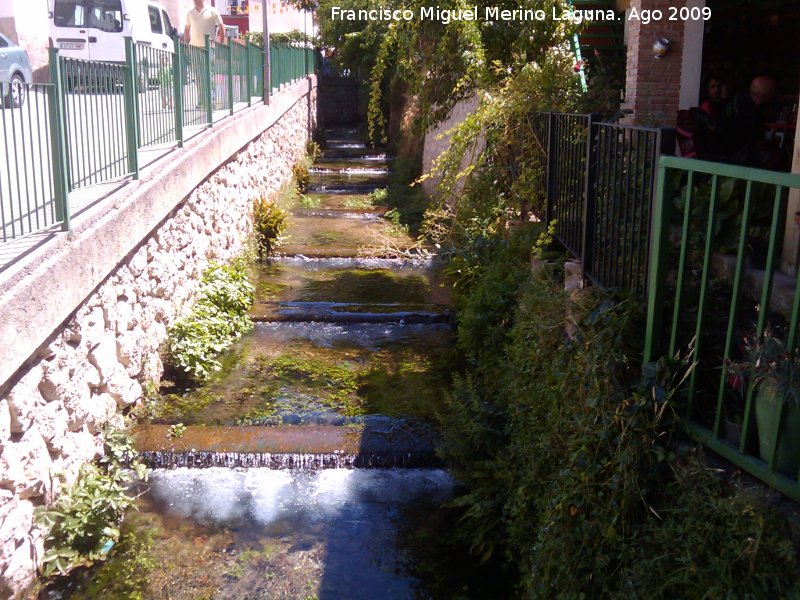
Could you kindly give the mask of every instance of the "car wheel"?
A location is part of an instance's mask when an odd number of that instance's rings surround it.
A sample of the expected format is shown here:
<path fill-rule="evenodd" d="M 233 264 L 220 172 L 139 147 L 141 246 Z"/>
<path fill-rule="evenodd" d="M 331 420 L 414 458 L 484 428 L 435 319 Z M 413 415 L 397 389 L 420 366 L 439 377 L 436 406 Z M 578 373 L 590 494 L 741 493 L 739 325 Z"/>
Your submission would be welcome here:
<path fill-rule="evenodd" d="M 24 103 L 26 98 L 27 92 L 24 79 L 20 74 L 17 73 L 12 76 L 8 86 L 8 92 L 5 101 L 6 107 L 16 108 L 21 107 Z"/>

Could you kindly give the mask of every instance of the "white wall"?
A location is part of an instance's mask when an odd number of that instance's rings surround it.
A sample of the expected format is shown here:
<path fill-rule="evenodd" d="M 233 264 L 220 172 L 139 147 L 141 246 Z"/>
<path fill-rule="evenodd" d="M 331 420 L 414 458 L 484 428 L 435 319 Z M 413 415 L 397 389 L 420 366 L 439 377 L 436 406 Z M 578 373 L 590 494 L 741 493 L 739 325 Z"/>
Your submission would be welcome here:
<path fill-rule="evenodd" d="M 701 74 L 703 50 L 703 43 L 705 22 L 701 20 L 695 21 L 685 21 L 680 95 L 679 100 L 679 109 L 683 110 L 698 106 L 701 83 Z M 705 7 L 705 0 L 687 0 L 687 7 Z"/>

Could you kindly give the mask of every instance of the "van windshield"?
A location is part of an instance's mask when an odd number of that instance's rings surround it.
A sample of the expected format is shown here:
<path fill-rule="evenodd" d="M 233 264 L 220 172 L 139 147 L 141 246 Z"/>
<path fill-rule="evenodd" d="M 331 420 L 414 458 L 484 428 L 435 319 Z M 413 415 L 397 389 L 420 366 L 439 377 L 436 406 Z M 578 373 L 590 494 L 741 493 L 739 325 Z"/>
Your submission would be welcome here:
<path fill-rule="evenodd" d="M 120 0 L 54 0 L 54 25 L 58 27 L 68 27 L 77 28 L 81 27 L 92 28 L 107 32 L 122 32 L 122 9 Z"/>

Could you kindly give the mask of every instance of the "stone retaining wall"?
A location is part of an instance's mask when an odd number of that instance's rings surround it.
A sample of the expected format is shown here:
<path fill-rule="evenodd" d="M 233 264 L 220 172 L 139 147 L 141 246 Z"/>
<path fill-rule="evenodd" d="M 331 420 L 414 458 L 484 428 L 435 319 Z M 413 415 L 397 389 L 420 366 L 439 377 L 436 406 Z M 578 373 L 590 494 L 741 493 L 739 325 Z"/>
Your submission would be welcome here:
<path fill-rule="evenodd" d="M 148 383 L 159 380 L 163 369 L 157 350 L 165 340 L 168 326 L 189 308 L 200 277 L 211 261 L 223 262 L 240 252 L 252 228 L 252 200 L 257 194 L 274 192 L 291 177 L 291 166 L 302 157 L 315 120 L 308 110 L 316 106 L 314 86 L 269 128 L 208 177 L 151 232 L 77 308 L 64 325 L 30 357 L 0 395 L 0 599 L 21 594 L 34 577 L 43 553 L 42 533 L 33 523 L 33 507 L 51 501 L 74 480 L 81 465 L 102 453 L 102 442 L 97 433 L 108 423 L 122 424 L 121 410 L 139 402 Z"/>

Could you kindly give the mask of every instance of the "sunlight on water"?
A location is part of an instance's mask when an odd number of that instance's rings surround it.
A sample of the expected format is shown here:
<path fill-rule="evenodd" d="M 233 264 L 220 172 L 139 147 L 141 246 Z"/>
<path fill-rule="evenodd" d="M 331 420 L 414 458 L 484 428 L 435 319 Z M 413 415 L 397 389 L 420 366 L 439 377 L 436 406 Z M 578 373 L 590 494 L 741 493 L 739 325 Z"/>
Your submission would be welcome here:
<path fill-rule="evenodd" d="M 151 477 L 151 498 L 163 513 L 173 517 L 190 518 L 203 525 L 225 526 L 266 525 L 285 518 L 307 521 L 335 519 L 341 510 L 362 505 L 420 503 L 441 504 L 451 496 L 454 483 L 452 478 L 445 470 L 413 469 L 376 469 L 372 470 L 330 469 L 316 472 L 261 469 L 235 470 L 220 468 L 197 470 L 181 468 L 173 470 L 155 470 Z"/>

